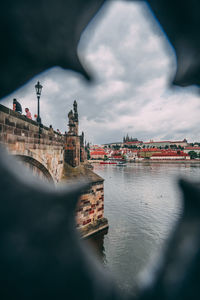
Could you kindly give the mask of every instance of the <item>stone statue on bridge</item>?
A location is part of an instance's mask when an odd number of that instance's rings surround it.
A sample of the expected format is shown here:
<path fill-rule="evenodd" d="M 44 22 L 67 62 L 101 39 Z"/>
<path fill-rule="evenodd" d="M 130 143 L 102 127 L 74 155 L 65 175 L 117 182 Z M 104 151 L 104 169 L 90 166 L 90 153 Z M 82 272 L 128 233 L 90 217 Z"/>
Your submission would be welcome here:
<path fill-rule="evenodd" d="M 70 112 L 68 114 L 69 124 L 68 122 L 69 129 L 69 133 L 71 133 L 71 129 L 73 128 L 74 120 L 74 115 L 72 110 L 70 110 Z"/>
<path fill-rule="evenodd" d="M 70 110 L 70 112 L 68 114 L 69 124 L 68 122 L 69 129 L 68 133 L 69 135 L 78 136 L 78 117 L 77 104 L 76 99 L 73 104 L 74 111 Z"/>
<path fill-rule="evenodd" d="M 77 106 L 77 102 L 75 99 L 73 104 L 74 110 L 74 121 L 78 122 L 78 115 Z"/>

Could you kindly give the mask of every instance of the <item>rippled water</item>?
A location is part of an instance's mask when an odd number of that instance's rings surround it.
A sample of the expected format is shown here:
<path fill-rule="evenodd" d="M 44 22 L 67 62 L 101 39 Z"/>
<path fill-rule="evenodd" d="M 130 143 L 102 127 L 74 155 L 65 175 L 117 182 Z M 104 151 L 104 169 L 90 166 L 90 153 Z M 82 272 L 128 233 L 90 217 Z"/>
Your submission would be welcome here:
<path fill-rule="evenodd" d="M 200 178 L 200 165 L 184 164 L 149 164 L 135 163 L 124 166 L 108 165 L 94 165 L 94 171 L 105 179 L 105 215 L 108 219 L 109 223 L 109 230 L 107 235 L 96 237 L 92 240 L 99 246 L 105 265 L 114 273 L 120 288 L 128 290 L 136 284 L 139 273 L 149 264 L 151 255 L 157 255 L 161 252 L 170 231 L 174 223 L 180 215 L 182 210 L 181 193 L 178 188 L 177 181 L 179 177 L 184 177 L 197 180 Z"/>

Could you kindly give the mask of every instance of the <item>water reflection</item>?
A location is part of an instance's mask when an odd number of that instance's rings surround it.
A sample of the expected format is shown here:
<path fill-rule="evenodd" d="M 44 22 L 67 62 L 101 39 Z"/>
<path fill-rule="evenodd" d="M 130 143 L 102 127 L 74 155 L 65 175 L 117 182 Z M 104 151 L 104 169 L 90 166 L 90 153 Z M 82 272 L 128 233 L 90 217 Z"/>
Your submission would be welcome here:
<path fill-rule="evenodd" d="M 103 264 L 105 264 L 107 263 L 106 258 L 104 243 L 104 238 L 106 234 L 107 236 L 108 230 L 108 228 L 97 234 L 95 235 L 91 238 L 85 239 L 85 240 L 92 248 L 96 255 L 100 260 Z"/>

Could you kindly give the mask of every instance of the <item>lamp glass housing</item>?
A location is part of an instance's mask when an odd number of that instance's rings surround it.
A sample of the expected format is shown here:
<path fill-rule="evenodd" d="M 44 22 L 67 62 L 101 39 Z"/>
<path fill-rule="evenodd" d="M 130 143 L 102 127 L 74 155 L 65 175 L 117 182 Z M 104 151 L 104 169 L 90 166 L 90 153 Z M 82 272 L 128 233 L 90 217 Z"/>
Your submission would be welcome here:
<path fill-rule="evenodd" d="M 35 86 L 36 92 L 36 93 L 39 97 L 41 94 L 42 88 L 44 87 L 40 84 L 39 80 Z"/>

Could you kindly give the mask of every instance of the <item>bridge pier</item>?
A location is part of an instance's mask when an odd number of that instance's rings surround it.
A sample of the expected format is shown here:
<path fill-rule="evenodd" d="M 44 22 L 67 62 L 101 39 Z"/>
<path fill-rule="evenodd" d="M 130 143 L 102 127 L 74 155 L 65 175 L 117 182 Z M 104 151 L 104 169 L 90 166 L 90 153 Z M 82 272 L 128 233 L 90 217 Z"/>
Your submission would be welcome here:
<path fill-rule="evenodd" d="M 87 168 L 86 156 L 85 154 L 83 132 L 81 136 L 78 135 L 78 120 L 77 105 L 75 101 L 74 106 L 74 112 L 71 111 L 69 115 L 69 131 L 66 135 L 62 135 L 43 125 L 39 127 L 38 123 L 0 104 L 0 143 L 6 147 L 12 155 L 14 155 L 33 171 L 35 175 L 47 180 L 52 183 L 67 182 L 74 180 L 84 179 L 91 183 L 88 190 L 81 195 L 76 213 L 76 219 L 77 227 L 83 237 L 88 236 L 108 227 L 108 223 L 104 216 L 104 179 L 97 175 L 92 170 Z"/>

